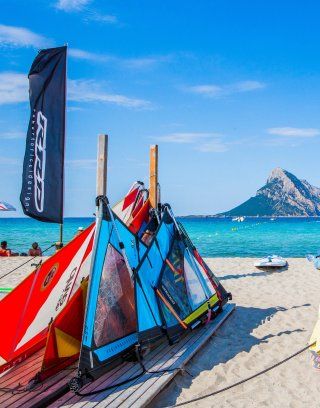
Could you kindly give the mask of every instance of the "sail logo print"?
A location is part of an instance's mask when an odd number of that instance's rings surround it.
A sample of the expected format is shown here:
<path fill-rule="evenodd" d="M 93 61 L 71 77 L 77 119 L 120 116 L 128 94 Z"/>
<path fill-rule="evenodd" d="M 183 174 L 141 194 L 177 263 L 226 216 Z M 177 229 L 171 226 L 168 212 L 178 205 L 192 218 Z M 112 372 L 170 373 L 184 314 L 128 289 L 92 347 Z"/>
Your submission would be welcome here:
<path fill-rule="evenodd" d="M 45 290 L 51 283 L 59 268 L 59 263 L 55 263 L 50 269 L 48 273 L 46 275 L 41 286 L 41 291 Z"/>
<path fill-rule="evenodd" d="M 34 177 L 34 183 L 35 205 L 38 212 L 43 212 L 44 204 L 44 187 L 45 175 L 46 153 L 46 148 L 47 126 L 47 119 L 40 110 L 37 114 L 37 125 L 35 145 L 35 154 Z"/>

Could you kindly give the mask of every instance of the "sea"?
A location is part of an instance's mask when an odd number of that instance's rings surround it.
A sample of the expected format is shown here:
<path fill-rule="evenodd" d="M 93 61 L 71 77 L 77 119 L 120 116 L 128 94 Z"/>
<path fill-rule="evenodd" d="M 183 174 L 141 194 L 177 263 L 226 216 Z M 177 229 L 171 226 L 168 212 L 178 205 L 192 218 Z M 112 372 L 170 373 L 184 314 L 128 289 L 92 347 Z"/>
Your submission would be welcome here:
<path fill-rule="evenodd" d="M 320 249 L 320 218 L 277 218 L 273 220 L 265 218 L 246 218 L 244 222 L 236 222 L 229 218 L 187 218 L 179 218 L 201 255 L 207 257 L 260 257 L 275 254 L 285 257 L 305 257 L 307 253 L 316 254 Z M 41 222 L 27 218 L 4 218 L 0 217 L 0 240 L 6 240 L 11 249 L 20 253 L 27 252 L 33 242 L 38 242 L 43 250 L 49 247 L 55 242 L 59 240 L 59 225 Z M 64 225 L 63 239 L 66 244 L 75 234 L 79 227 L 86 227 L 93 222 L 94 218 L 65 218 Z M 49 255 L 53 253 L 53 248 L 45 252 Z"/>

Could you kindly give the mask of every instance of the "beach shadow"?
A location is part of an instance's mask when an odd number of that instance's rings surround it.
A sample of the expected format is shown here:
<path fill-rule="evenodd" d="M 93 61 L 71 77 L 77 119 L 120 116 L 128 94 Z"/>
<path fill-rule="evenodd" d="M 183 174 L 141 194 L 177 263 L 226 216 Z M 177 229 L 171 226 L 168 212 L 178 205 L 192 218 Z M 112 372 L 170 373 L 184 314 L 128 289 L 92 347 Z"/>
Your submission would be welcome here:
<path fill-rule="evenodd" d="M 260 277 L 265 277 L 273 274 L 280 273 L 284 272 L 284 271 L 288 270 L 288 266 L 284 266 L 286 267 L 278 268 L 257 268 L 260 270 L 251 273 L 241 274 L 233 274 L 229 275 L 219 276 L 220 281 L 224 280 L 235 279 L 247 278 Z"/>
<path fill-rule="evenodd" d="M 226 363 L 240 353 L 244 352 L 249 353 L 253 347 L 263 343 L 268 343 L 271 338 L 289 335 L 306 331 L 302 329 L 287 330 L 281 331 L 275 334 L 269 334 L 261 338 L 256 337 L 252 333 L 255 329 L 271 320 L 277 313 L 284 313 L 288 310 L 298 308 L 311 306 L 310 304 L 296 305 L 291 308 L 280 307 L 261 308 L 237 306 L 235 310 L 227 320 L 212 337 L 202 350 L 200 350 L 186 367 L 191 376 L 187 374 L 180 374 L 176 376 L 174 381 L 169 385 L 171 391 L 165 394 L 161 393 L 155 398 L 150 406 L 159 408 L 174 405 L 183 389 L 189 388 L 193 380 L 202 372 L 207 370 L 210 371 L 217 365 Z"/>

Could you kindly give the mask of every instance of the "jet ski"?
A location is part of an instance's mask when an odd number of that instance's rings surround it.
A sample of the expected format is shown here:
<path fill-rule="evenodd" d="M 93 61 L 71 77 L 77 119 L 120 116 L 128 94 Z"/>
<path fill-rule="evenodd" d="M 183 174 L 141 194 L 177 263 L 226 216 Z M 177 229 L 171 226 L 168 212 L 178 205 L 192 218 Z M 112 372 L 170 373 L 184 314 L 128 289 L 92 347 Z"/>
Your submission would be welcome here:
<path fill-rule="evenodd" d="M 254 266 L 258 268 L 279 268 L 287 266 L 288 264 L 286 260 L 280 256 L 276 255 L 271 255 L 266 257 L 265 257 L 254 263 Z"/>

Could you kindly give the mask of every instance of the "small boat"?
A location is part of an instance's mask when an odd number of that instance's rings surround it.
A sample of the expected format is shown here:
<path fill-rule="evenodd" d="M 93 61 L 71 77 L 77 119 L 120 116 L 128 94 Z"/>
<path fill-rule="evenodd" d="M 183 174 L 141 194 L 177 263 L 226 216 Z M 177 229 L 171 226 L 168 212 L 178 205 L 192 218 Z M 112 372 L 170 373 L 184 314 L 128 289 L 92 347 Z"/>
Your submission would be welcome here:
<path fill-rule="evenodd" d="M 270 218 L 270 221 L 275 221 L 275 218 Z"/>
<path fill-rule="evenodd" d="M 246 219 L 245 218 L 244 216 L 240 216 L 238 217 L 234 217 L 233 216 L 232 221 L 240 222 L 242 222 Z"/>
<path fill-rule="evenodd" d="M 288 264 L 286 260 L 280 256 L 276 255 L 271 255 L 266 257 L 265 257 L 254 263 L 254 266 L 258 268 L 279 268 L 287 266 Z"/>

